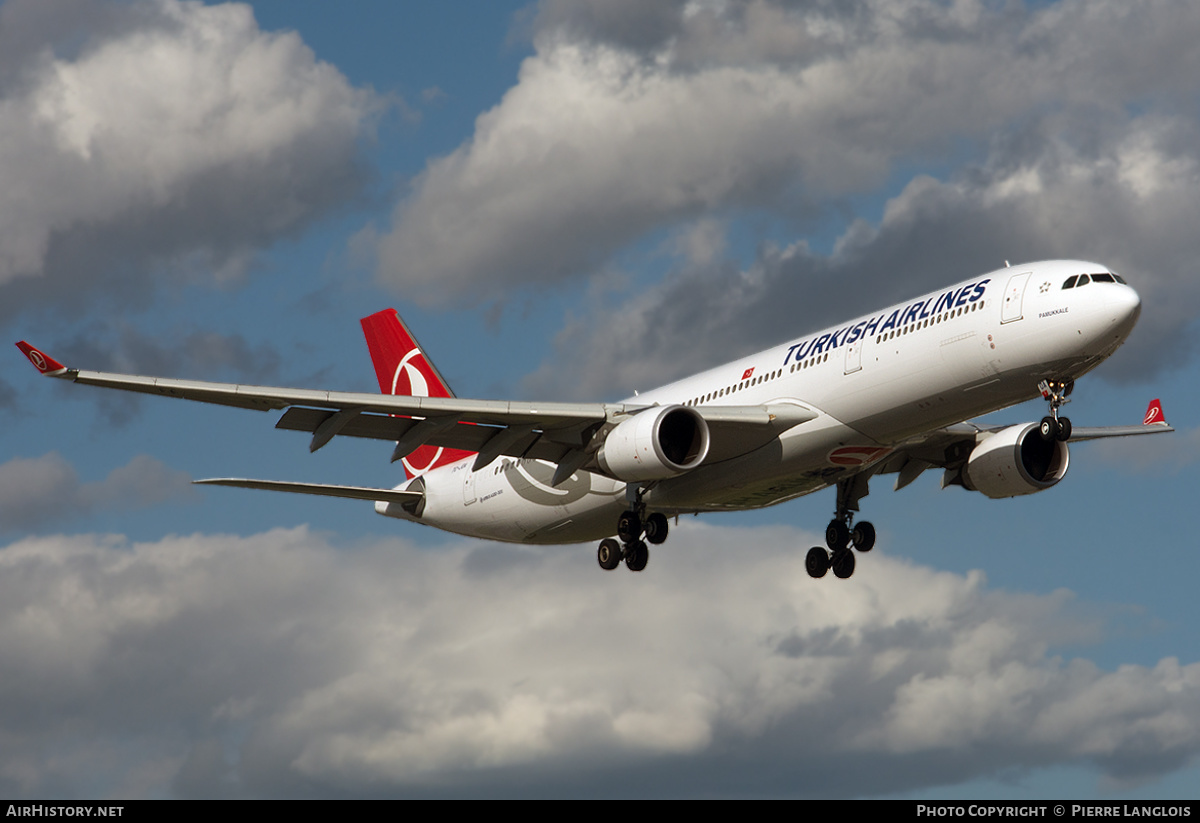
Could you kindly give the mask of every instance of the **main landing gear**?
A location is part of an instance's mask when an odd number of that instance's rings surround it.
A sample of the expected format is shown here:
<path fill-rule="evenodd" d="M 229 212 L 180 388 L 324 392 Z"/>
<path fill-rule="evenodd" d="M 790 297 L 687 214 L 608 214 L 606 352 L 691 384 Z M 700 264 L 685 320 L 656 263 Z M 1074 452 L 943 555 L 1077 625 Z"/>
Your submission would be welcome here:
<path fill-rule="evenodd" d="M 607 538 L 601 541 L 597 553 L 597 559 L 601 568 L 607 571 L 615 569 L 623 559 L 629 571 L 642 571 L 648 563 L 649 553 L 647 542 L 657 545 L 666 541 L 669 528 L 667 517 L 659 512 L 646 514 L 646 507 L 642 499 L 644 490 L 631 484 L 627 495 L 631 503 L 631 508 L 620 515 L 617 524 L 617 539 Z"/>
<path fill-rule="evenodd" d="M 812 578 L 822 578 L 830 568 L 839 579 L 852 577 L 856 564 L 854 550 L 865 553 L 874 547 L 876 539 L 875 527 L 869 522 L 853 523 L 853 513 L 858 510 L 858 500 L 867 494 L 868 476 L 860 474 L 838 483 L 838 503 L 834 518 L 829 523 L 826 530 L 826 541 L 828 548 L 812 547 L 806 555 L 806 570 Z"/>
<path fill-rule="evenodd" d="M 812 578 L 822 578 L 831 567 L 837 578 L 845 579 L 851 577 L 854 572 L 856 565 L 854 550 L 866 553 L 874 547 L 876 536 L 875 530 L 871 522 L 863 521 L 852 525 L 851 515 L 847 512 L 838 514 L 829 524 L 826 531 L 826 541 L 828 548 L 816 547 L 811 548 L 806 557 L 806 570 Z"/>
<path fill-rule="evenodd" d="M 1040 437 L 1047 442 L 1057 440 L 1065 442 L 1069 439 L 1072 431 L 1071 422 L 1068 418 L 1059 416 L 1059 410 L 1064 404 L 1071 402 L 1068 398 L 1073 390 L 1074 384 L 1073 380 L 1065 382 L 1044 380 L 1038 386 L 1044 399 L 1048 400 L 1050 407 L 1050 414 L 1042 419 L 1039 428 Z"/>

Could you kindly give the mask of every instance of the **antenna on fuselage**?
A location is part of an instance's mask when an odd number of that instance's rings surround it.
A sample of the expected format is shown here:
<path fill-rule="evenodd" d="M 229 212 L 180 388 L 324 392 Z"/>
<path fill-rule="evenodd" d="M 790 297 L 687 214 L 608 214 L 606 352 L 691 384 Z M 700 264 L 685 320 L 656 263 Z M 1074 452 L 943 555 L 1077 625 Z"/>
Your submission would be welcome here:
<path fill-rule="evenodd" d="M 1005 266 L 1006 268 L 1010 268 L 1011 267 L 1010 263 L 1006 258 L 1005 262 Z"/>

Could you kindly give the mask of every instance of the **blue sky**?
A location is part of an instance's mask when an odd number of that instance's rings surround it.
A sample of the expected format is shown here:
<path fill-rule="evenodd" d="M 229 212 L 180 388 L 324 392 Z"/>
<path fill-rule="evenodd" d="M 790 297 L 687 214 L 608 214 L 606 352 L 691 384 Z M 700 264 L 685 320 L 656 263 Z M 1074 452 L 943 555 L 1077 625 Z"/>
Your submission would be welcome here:
<path fill-rule="evenodd" d="M 272 430 L 275 415 L 119 395 L 40 379 L 15 349 L 0 376 L 0 667 L 15 674 L 0 685 L 0 785 L 8 796 L 609 796 L 1194 797 L 1200 744 L 1200 651 L 1195 640 L 1196 336 L 1200 204 L 1199 13 L 1189 2 L 901 3 L 542 2 L 476 4 L 6 0 L 0 17 L 0 324 L 75 367 L 349 391 L 375 388 L 357 318 L 391 304 L 400 310 L 460 396 L 612 400 L 880 306 L 1017 261 L 1073 256 L 1112 264 L 1143 295 L 1143 318 L 1127 346 L 1078 385 L 1068 412 L 1078 426 L 1138 422 L 1149 398 L 1161 396 L 1174 436 L 1074 447 L 1069 477 L 1045 494 L 994 502 L 925 477 L 898 493 L 877 480 L 863 504 L 881 539 L 850 581 L 808 580 L 802 561 L 833 509 L 832 491 L 764 511 L 683 521 L 643 575 L 598 572 L 592 546 L 522 548 L 471 541 L 376 517 L 365 503 L 191 487 L 191 478 L 238 475 L 380 486 L 399 482 L 387 448 L 346 439 L 310 455 L 305 437 Z M 995 421 L 1038 420 L 1043 404 L 998 411 Z"/>

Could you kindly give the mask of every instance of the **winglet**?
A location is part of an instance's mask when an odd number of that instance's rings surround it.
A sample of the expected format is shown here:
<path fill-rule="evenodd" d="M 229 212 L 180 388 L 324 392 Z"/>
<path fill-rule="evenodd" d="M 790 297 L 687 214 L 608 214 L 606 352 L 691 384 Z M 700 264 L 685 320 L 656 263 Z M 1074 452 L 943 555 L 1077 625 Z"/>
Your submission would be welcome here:
<path fill-rule="evenodd" d="M 20 341 L 15 344 L 29 360 L 43 375 L 56 376 L 63 375 L 68 371 L 66 367 L 51 357 L 45 354 L 24 341 Z"/>
<path fill-rule="evenodd" d="M 1161 404 L 1160 399 L 1155 399 L 1150 402 L 1143 421 L 1143 425 L 1158 425 L 1167 426 Z"/>

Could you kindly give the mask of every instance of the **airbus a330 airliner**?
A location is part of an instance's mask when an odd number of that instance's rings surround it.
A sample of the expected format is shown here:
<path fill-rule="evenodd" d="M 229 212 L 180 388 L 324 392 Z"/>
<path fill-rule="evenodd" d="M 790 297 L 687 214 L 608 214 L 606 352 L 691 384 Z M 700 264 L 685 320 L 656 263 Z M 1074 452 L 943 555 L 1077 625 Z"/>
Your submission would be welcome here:
<path fill-rule="evenodd" d="M 476 537 L 522 543 L 572 543 L 599 539 L 598 562 L 603 569 L 645 569 L 651 544 L 664 542 L 671 515 L 766 507 L 834 485 L 837 505 L 823 547 L 813 547 L 805 557 L 809 575 L 851 577 L 857 552 L 870 551 L 876 540 L 873 526 L 853 518 L 873 476 L 896 473 L 895 489 L 903 488 L 932 466 L 942 470 L 942 486 L 958 485 L 996 499 L 1044 491 L 1061 481 L 1069 467 L 1068 441 L 1168 432 L 1159 401 L 1152 401 L 1142 425 L 1084 428 L 1059 415 L 1077 379 L 1099 365 L 1127 339 L 1140 313 L 1139 296 L 1115 271 L 1096 263 L 1059 260 L 1005 268 L 808 335 L 615 404 L 506 402 L 457 398 L 393 309 L 361 320 L 382 395 L 233 385 L 69 369 L 23 341 L 17 345 L 43 374 L 86 384 L 260 410 L 286 409 L 275 427 L 312 433 L 312 452 L 339 435 L 389 440 L 406 473 L 406 482 L 388 489 L 229 478 L 194 482 L 370 500 L 378 513 Z M 962 421 L 1036 397 L 1040 391 L 1049 409 L 1042 421 L 990 427 Z"/>

